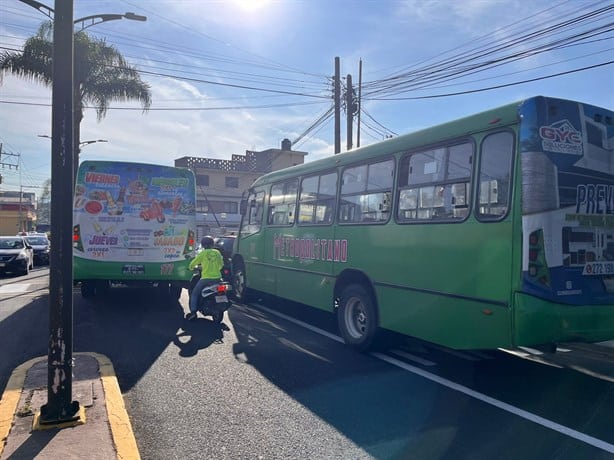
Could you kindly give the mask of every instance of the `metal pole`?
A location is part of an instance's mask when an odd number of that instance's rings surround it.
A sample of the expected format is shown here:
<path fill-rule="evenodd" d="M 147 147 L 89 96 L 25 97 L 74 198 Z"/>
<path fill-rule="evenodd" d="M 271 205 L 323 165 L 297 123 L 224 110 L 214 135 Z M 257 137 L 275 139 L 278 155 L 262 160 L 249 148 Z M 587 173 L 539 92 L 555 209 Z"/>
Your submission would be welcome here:
<path fill-rule="evenodd" d="M 50 424 L 79 419 L 79 403 L 72 400 L 73 299 L 72 294 L 73 271 L 72 266 L 72 207 L 65 204 L 72 202 L 74 178 L 73 173 L 74 156 L 73 117 L 73 85 L 74 77 L 73 54 L 74 43 L 73 30 L 73 0 L 55 0 L 54 27 L 52 116 L 52 152 L 51 227 L 54 245 L 50 258 L 49 312 L 48 377 L 48 403 L 41 407 L 41 423 Z"/>
<path fill-rule="evenodd" d="M 340 153 L 341 149 L 340 128 L 340 61 L 339 57 L 335 57 L 335 66 L 334 89 L 334 130 L 335 154 Z"/>
<path fill-rule="evenodd" d="M 347 74 L 346 105 L 346 118 L 347 140 L 346 138 L 347 151 L 351 150 L 353 146 L 353 132 L 352 128 L 353 122 L 353 107 L 354 99 L 353 95 L 352 78 L 351 74 Z"/>
<path fill-rule="evenodd" d="M 362 80 L 362 59 L 359 62 L 359 80 L 358 87 L 357 116 L 357 148 L 361 147 L 360 146 L 360 140 L 361 118 L 361 102 Z"/>

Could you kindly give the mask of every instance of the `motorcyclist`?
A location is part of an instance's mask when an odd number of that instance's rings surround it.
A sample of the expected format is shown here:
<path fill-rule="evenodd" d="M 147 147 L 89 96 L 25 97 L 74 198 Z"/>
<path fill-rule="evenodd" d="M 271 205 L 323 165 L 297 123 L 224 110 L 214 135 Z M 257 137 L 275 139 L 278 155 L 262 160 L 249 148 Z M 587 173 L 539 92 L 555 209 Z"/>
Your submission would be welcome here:
<path fill-rule="evenodd" d="M 224 264 L 221 252 L 214 248 L 214 239 L 210 236 L 206 236 L 201 239 L 201 245 L 202 249 L 197 255 L 189 264 L 189 269 L 192 270 L 199 265 L 201 266 L 201 277 L 191 292 L 189 306 L 190 312 L 186 315 L 186 319 L 191 321 L 197 317 L 198 305 L 198 297 L 203 289 L 209 285 L 219 281 L 221 276 L 221 270 Z"/>

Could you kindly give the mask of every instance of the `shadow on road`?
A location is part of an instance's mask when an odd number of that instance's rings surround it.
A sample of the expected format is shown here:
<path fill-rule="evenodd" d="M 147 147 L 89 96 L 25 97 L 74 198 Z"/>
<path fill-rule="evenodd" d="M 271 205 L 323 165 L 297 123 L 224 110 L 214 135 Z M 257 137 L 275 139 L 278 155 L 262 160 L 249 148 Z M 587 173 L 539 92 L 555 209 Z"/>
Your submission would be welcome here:
<path fill-rule="evenodd" d="M 208 319 L 203 318 L 199 318 L 192 321 L 184 320 L 180 330 L 176 334 L 173 339 L 173 343 L 179 348 L 179 355 L 182 357 L 191 357 L 196 355 L 200 349 L 204 349 L 213 344 L 223 343 L 223 332 L 229 330 L 228 326 L 222 322 L 221 324 L 217 324 Z"/>
<path fill-rule="evenodd" d="M 316 334 L 305 333 L 304 329 L 257 309 L 237 305 L 228 312 L 239 342 L 232 347 L 235 357 L 251 365 L 276 386 L 376 458 L 470 458 L 479 451 L 477 458 L 500 458 L 501 449 L 507 449 L 508 458 L 545 458 L 557 450 L 561 440 L 553 430 L 541 436 L 539 446 L 529 443 L 509 444 L 509 431 L 500 427 L 507 420 L 493 406 L 420 376 L 358 353 Z M 614 404 L 613 384 L 564 368 L 547 366 L 495 353 L 493 358 L 480 361 L 468 361 L 461 358 L 430 356 L 437 364 L 424 370 L 475 391 L 604 440 L 613 439 L 608 421 Z M 591 446 L 574 444 L 571 448 L 567 445 L 561 458 L 588 458 L 596 452 Z M 530 435 L 537 425 L 525 424 L 518 417 L 515 432 Z M 291 316 L 302 319 L 295 311 Z"/>
<path fill-rule="evenodd" d="M 128 391 L 142 376 L 165 349 L 176 340 L 177 330 L 185 324 L 183 308 L 179 302 L 161 294 L 155 289 L 139 289 L 113 288 L 102 296 L 84 300 L 76 290 L 73 296 L 73 352 L 94 352 L 106 355 L 114 365 L 122 391 Z M 0 349 L 2 353 L 0 361 L 0 389 L 4 389 L 13 370 L 19 365 L 35 357 L 47 355 L 49 330 L 49 296 L 45 294 L 33 299 L 24 297 L 24 305 L 13 314 L 0 321 Z M 213 340 L 218 336 L 212 333 L 208 336 Z M 194 346 L 207 346 L 203 341 Z"/>

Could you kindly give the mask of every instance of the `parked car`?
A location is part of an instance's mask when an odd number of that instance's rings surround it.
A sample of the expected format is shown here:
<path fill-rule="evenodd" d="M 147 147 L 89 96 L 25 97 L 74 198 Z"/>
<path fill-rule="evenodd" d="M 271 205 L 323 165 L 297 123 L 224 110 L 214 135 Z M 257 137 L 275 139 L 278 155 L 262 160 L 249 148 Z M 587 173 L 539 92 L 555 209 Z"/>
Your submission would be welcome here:
<path fill-rule="evenodd" d="M 28 274 L 34 263 L 33 248 L 24 236 L 0 236 L 0 273 L 19 273 L 24 275 Z"/>
<path fill-rule="evenodd" d="M 38 264 L 49 264 L 50 252 L 50 241 L 45 233 L 29 233 L 25 238 L 30 244 L 33 248 L 34 254 L 34 262 Z"/>

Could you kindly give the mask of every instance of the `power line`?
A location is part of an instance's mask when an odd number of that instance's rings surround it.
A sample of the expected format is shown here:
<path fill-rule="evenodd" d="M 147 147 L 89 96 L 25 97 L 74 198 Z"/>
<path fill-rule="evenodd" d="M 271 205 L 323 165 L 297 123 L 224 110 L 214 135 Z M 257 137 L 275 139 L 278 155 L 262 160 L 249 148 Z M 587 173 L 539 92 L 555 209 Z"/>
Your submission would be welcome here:
<path fill-rule="evenodd" d="M 487 91 L 528 83 L 574 73 L 597 68 L 609 65 L 614 64 L 614 60 L 602 63 L 572 70 L 526 80 L 511 83 L 464 91 L 449 93 L 424 96 L 388 98 L 369 98 L 372 100 L 414 100 L 436 98 L 453 96 Z"/>

